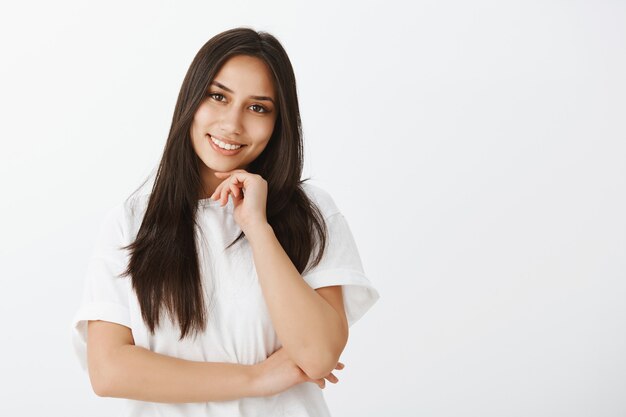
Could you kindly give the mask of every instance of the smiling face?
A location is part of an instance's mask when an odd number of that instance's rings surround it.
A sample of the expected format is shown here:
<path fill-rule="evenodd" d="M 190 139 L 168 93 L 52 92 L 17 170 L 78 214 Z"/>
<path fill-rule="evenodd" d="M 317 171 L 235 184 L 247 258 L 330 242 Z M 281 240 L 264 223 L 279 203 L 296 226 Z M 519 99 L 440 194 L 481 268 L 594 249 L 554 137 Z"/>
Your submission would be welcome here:
<path fill-rule="evenodd" d="M 193 149 L 202 162 L 201 173 L 205 191 L 210 195 L 223 180 L 214 175 L 214 171 L 229 171 L 235 169 L 244 169 L 261 154 L 267 145 L 273 132 L 278 110 L 275 87 L 270 70 L 263 60 L 252 56 L 238 55 L 227 60 L 208 87 L 207 96 L 197 109 L 190 130 Z M 232 148 L 240 145 L 238 149 Z"/>

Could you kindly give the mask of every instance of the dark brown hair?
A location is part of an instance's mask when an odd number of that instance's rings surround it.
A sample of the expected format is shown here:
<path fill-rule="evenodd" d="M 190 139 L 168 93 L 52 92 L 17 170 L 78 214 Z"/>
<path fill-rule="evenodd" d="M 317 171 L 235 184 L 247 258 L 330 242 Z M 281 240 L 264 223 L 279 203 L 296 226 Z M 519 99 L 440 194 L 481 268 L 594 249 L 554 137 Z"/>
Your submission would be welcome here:
<path fill-rule="evenodd" d="M 261 58 L 270 68 L 276 88 L 278 113 L 273 133 L 265 149 L 248 167 L 246 171 L 258 174 L 268 182 L 268 191 L 266 216 L 280 243 L 299 272 L 303 272 L 309 263 L 313 249 L 317 247 L 316 257 L 307 269 L 317 265 L 322 257 L 326 242 L 326 225 L 320 209 L 307 197 L 302 187 L 303 150 L 302 133 L 294 72 L 286 52 L 277 39 L 268 33 L 245 28 L 235 28 L 216 35 L 203 45 L 191 63 L 181 86 L 167 139 L 143 219 L 135 240 L 123 249 L 131 249 L 128 267 L 120 276 L 131 276 L 132 284 L 140 305 L 143 319 L 153 334 L 159 323 L 161 308 L 165 308 L 171 318 L 176 318 L 181 330 L 180 341 L 192 331 L 199 332 L 204 330 L 207 322 L 207 311 L 204 298 L 195 235 L 198 200 L 203 193 L 200 169 L 202 163 L 191 145 L 190 129 L 196 109 L 206 99 L 209 85 L 225 61 L 236 55 L 246 55 Z M 245 237 L 243 231 L 226 249 Z"/>

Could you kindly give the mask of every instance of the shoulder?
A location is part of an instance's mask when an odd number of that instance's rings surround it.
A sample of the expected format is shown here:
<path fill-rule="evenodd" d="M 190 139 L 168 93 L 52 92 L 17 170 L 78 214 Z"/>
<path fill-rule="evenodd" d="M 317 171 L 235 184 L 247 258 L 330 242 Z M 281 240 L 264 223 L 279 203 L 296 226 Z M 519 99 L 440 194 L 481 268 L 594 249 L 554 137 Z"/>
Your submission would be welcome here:
<path fill-rule="evenodd" d="M 142 221 L 146 210 L 149 199 L 149 194 L 135 194 L 122 201 L 108 208 L 101 223 L 101 233 L 108 234 L 115 234 L 119 238 L 123 238 L 127 240 L 135 236 Z"/>
<path fill-rule="evenodd" d="M 308 198 L 318 207 L 326 219 L 332 215 L 340 212 L 339 208 L 331 194 L 326 190 L 320 186 L 304 182 L 301 185 Z"/>
<path fill-rule="evenodd" d="M 120 221 L 131 221 L 136 218 L 143 218 L 149 201 L 150 194 L 134 194 L 110 207 L 106 216 L 109 218 L 114 218 Z"/>

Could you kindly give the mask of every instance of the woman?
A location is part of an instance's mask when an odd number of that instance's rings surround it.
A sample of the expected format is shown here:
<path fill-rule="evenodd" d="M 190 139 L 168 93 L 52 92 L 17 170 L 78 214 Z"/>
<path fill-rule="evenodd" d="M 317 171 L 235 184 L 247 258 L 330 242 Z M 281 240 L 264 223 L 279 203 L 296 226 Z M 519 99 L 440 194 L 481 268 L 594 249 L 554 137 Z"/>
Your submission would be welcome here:
<path fill-rule="evenodd" d="M 127 416 L 330 416 L 321 390 L 327 381 L 338 382 L 332 371 L 344 367 L 338 359 L 348 340 L 348 328 L 373 305 L 380 296 L 364 274 L 357 248 L 347 223 L 327 191 L 302 181 L 303 149 L 295 79 L 289 58 L 280 43 L 270 34 L 239 27 L 222 33 L 209 40 L 196 55 L 182 84 L 165 149 L 150 194 L 136 194 L 110 211 L 103 223 L 88 268 L 82 305 L 73 320 L 73 342 L 82 367 L 87 369 L 94 391 L 100 396 L 127 398 Z"/>

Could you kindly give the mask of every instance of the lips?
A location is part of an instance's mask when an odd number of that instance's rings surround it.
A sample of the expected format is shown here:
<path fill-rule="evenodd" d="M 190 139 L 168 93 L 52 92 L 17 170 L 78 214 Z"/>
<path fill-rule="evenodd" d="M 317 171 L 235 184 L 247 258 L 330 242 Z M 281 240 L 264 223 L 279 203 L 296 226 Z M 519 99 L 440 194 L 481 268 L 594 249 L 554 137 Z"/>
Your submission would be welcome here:
<path fill-rule="evenodd" d="M 241 143 L 224 138 L 219 136 L 208 133 L 208 137 L 212 137 L 222 142 L 233 145 L 237 145 L 246 146 L 246 145 Z"/>
<path fill-rule="evenodd" d="M 214 151 L 222 155 L 227 156 L 231 156 L 236 155 L 242 151 L 245 146 L 246 145 L 243 145 L 235 149 L 230 150 L 219 147 L 213 140 L 210 135 L 207 135 L 207 140 Z"/>

